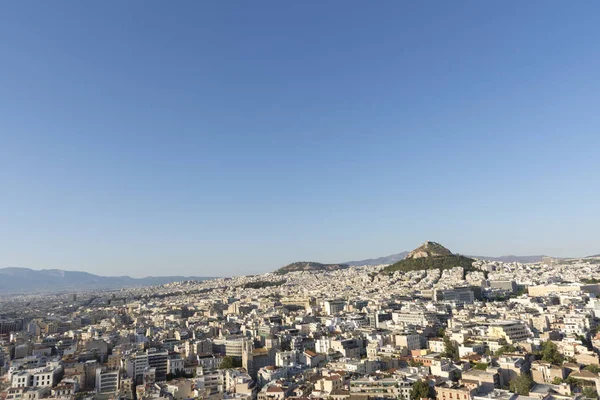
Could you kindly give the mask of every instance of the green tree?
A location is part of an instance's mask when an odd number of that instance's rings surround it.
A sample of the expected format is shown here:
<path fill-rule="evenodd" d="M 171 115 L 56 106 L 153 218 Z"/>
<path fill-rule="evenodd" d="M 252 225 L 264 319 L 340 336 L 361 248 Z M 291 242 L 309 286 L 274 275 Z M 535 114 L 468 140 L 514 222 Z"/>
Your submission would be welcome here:
<path fill-rule="evenodd" d="M 447 335 L 443 339 L 444 344 L 445 348 L 444 353 L 443 351 L 442 356 L 449 358 L 453 360 L 458 360 L 459 358 L 458 348 L 451 340 Z"/>
<path fill-rule="evenodd" d="M 433 389 L 431 388 L 427 382 L 421 380 L 417 380 L 413 385 L 410 395 L 410 400 L 418 400 L 422 398 L 430 398 L 434 397 Z"/>
<path fill-rule="evenodd" d="M 570 385 L 575 386 L 581 386 L 581 385 L 580 381 L 570 376 L 569 376 L 565 379 L 564 383 L 565 382 Z"/>
<path fill-rule="evenodd" d="M 554 342 L 550 341 L 544 341 L 541 346 L 541 352 L 542 360 L 550 363 L 558 365 L 562 364 L 564 360 L 564 356 L 558 351 L 558 347 Z"/>
<path fill-rule="evenodd" d="M 480 363 L 474 364 L 476 365 L 472 368 L 479 370 L 486 370 L 488 367 L 488 363 L 478 362 Z"/>
<path fill-rule="evenodd" d="M 596 399 L 598 398 L 598 394 L 595 388 L 593 387 L 585 387 L 584 389 L 583 387 L 582 393 L 585 398 Z"/>
<path fill-rule="evenodd" d="M 240 359 L 228 356 L 224 356 L 223 360 L 219 366 L 219 369 L 223 369 L 238 368 L 242 366 L 242 363 Z"/>
<path fill-rule="evenodd" d="M 396 271 L 404 271 L 402 272 L 420 270 L 439 269 L 441 270 L 450 269 L 458 266 L 463 267 L 465 273 L 470 271 L 474 271 L 475 269 L 472 264 L 476 260 L 457 254 L 450 255 L 405 259 L 404 259 L 388 266 L 383 269 L 381 272 L 390 274 Z"/>
<path fill-rule="evenodd" d="M 594 373 L 597 374 L 600 372 L 600 366 L 596 364 L 590 364 L 583 368 L 583 369 Z"/>
<path fill-rule="evenodd" d="M 558 377 L 558 376 L 553 379 L 552 384 L 557 385 L 561 385 L 559 384 L 563 383 L 563 379 L 559 378 L 561 377 Z"/>
<path fill-rule="evenodd" d="M 529 374 L 522 374 L 514 380 L 510 382 L 510 391 L 520 395 L 527 396 L 530 390 L 533 385 L 533 380 Z"/>
<path fill-rule="evenodd" d="M 506 353 L 510 353 L 518 351 L 517 350 L 517 348 L 515 346 L 511 345 L 505 345 L 501 347 L 495 352 L 495 356 L 499 357 L 500 356 Z"/>

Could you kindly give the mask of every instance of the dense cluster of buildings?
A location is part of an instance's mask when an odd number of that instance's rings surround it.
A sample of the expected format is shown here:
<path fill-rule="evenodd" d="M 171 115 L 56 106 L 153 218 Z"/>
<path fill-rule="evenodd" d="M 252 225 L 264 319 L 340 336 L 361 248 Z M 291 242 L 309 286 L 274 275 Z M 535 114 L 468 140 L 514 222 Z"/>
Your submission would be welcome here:
<path fill-rule="evenodd" d="M 477 261 L 473 272 L 460 269 L 381 273 L 381 267 L 358 267 L 322 272 L 295 272 L 284 275 L 271 274 L 177 283 L 153 287 L 69 294 L 11 296 L 0 299 L 0 399 L 15 400 L 60 399 L 212 399 L 269 400 L 300 399 L 362 400 L 432 398 L 443 400 L 488 400 L 597 398 L 600 388 L 597 324 L 600 313 L 600 286 L 589 279 L 600 276 L 600 259 L 587 259 L 578 261 L 526 264 Z"/>

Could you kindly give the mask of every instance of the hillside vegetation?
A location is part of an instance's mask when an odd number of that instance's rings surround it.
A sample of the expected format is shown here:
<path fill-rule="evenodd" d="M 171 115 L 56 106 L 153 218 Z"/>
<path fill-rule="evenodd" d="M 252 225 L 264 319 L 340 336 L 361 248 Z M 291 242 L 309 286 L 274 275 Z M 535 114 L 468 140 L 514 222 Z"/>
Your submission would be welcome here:
<path fill-rule="evenodd" d="M 342 264 L 324 264 L 316 262 L 307 262 L 304 261 L 300 262 L 295 262 L 290 264 L 275 271 L 275 273 L 282 275 L 292 272 L 305 271 L 331 271 L 341 269 L 347 269 L 350 265 Z"/>
<path fill-rule="evenodd" d="M 248 282 L 242 285 L 243 288 L 248 289 L 260 289 L 269 287 L 280 286 L 286 283 L 288 281 L 284 280 L 281 280 L 277 281 L 262 281 Z"/>
<path fill-rule="evenodd" d="M 460 255 L 451 254 L 451 255 L 427 257 L 415 258 L 408 258 L 395 263 L 388 266 L 383 269 L 383 272 L 392 273 L 396 271 L 406 272 L 409 271 L 436 269 L 450 269 L 458 266 L 463 267 L 466 272 L 474 270 L 472 263 L 476 260 Z"/>

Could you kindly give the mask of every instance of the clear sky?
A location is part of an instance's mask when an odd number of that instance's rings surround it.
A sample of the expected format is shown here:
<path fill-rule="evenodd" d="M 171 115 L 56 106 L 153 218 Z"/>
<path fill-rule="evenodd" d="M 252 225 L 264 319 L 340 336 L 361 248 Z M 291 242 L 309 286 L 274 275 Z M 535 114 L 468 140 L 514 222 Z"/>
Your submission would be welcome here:
<path fill-rule="evenodd" d="M 430 239 L 462 254 L 584 256 L 600 252 L 600 7 L 598 1 L 388 1 L 366 2 L 342 1 L 102 1 L 8 1 L 0 10 L 0 266 L 81 270 L 106 275 L 174 275 L 220 276 L 266 272 L 296 260 L 335 262 L 381 256 L 411 249 Z"/>

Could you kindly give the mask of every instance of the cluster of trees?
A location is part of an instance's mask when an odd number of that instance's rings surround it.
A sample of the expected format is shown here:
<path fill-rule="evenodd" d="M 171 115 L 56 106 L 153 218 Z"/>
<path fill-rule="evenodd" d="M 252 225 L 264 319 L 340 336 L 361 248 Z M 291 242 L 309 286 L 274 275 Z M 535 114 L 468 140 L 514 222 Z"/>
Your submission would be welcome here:
<path fill-rule="evenodd" d="M 584 279 L 581 279 L 582 282 L 588 284 L 593 284 L 600 283 L 600 279 L 596 278 L 588 278 Z"/>
<path fill-rule="evenodd" d="M 510 391 L 511 391 L 517 394 L 525 396 L 529 395 L 530 390 L 534 383 L 532 378 L 530 374 L 524 373 L 519 376 L 515 379 L 510 382 Z"/>
<path fill-rule="evenodd" d="M 250 282 L 246 283 L 241 287 L 246 288 L 259 289 L 268 287 L 279 286 L 287 282 L 285 281 L 287 280 L 282 280 L 278 281 L 264 281 Z"/>
<path fill-rule="evenodd" d="M 383 271 L 389 273 L 397 271 L 402 271 L 404 272 L 408 271 L 432 269 L 450 269 L 458 266 L 463 267 L 465 272 L 472 271 L 474 270 L 472 264 L 474 260 L 465 256 L 452 254 L 454 255 L 427 257 L 406 259 L 399 261 L 384 268 Z"/>
<path fill-rule="evenodd" d="M 559 365 L 563 363 L 565 359 L 563 355 L 558 351 L 557 345 L 553 342 L 548 340 L 542 343 L 541 347 L 538 353 L 538 356 L 541 356 L 541 359 L 552 364 Z"/>
<path fill-rule="evenodd" d="M 316 262 L 310 262 L 302 261 L 292 263 L 284 267 L 278 269 L 275 273 L 279 275 L 284 275 L 291 272 L 304 271 L 320 271 L 329 270 L 346 269 L 350 266 L 346 264 L 324 264 Z"/>
<path fill-rule="evenodd" d="M 582 389 L 582 394 L 585 398 L 592 399 L 598 399 L 598 394 L 595 388 L 593 387 L 589 387 L 589 386 Z"/>
<path fill-rule="evenodd" d="M 511 345 L 505 345 L 501 347 L 495 352 L 495 356 L 498 357 L 504 355 L 502 354 L 511 353 L 518 351 L 518 350 L 515 346 Z"/>
<path fill-rule="evenodd" d="M 410 367 L 419 367 L 423 366 L 423 363 L 418 361 L 410 360 L 408 363 Z"/>
<path fill-rule="evenodd" d="M 237 358 L 229 356 L 224 356 L 223 360 L 219 366 L 219 369 L 223 369 L 238 368 L 242 367 L 242 362 L 240 358 Z"/>
<path fill-rule="evenodd" d="M 581 392 L 584 398 L 598 399 L 598 394 L 595 387 L 595 384 L 589 381 L 577 379 L 570 376 L 563 381 L 570 385 L 581 388 Z M 600 368 L 596 365 L 589 365 L 583 369 L 593 372 L 600 371 Z M 558 381 L 556 384 L 564 382 L 560 379 L 556 379 L 552 382 Z"/>
<path fill-rule="evenodd" d="M 473 369 L 481 370 L 485 370 L 487 369 L 489 364 L 484 362 L 478 362 L 480 363 L 476 363 L 473 367 Z"/>
<path fill-rule="evenodd" d="M 410 400 L 419 400 L 423 398 L 435 398 L 435 392 L 433 388 L 426 382 L 421 380 L 417 380 L 413 385 L 410 395 Z"/>
<path fill-rule="evenodd" d="M 174 379 L 183 378 L 192 378 L 193 376 L 194 375 L 190 373 L 190 374 L 187 373 L 183 370 L 176 370 L 175 373 L 168 373 L 166 377 L 166 380 L 169 381 Z"/>
<path fill-rule="evenodd" d="M 596 364 L 590 364 L 583 368 L 583 369 L 591 372 L 596 374 L 600 373 L 600 366 Z"/>

